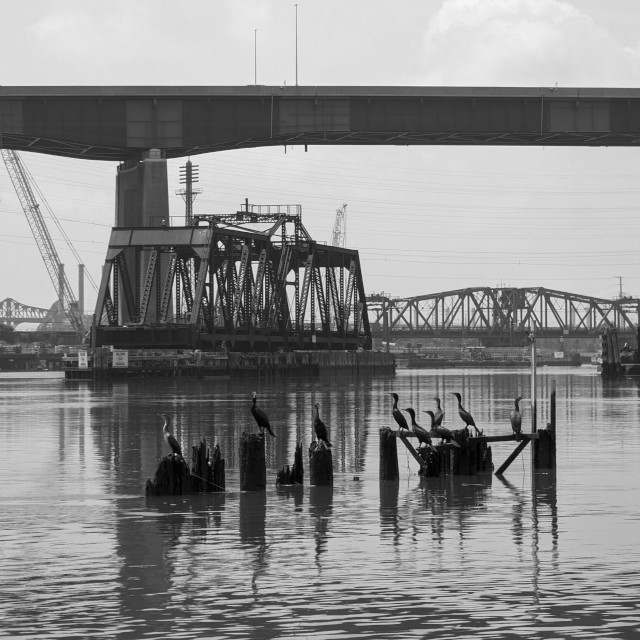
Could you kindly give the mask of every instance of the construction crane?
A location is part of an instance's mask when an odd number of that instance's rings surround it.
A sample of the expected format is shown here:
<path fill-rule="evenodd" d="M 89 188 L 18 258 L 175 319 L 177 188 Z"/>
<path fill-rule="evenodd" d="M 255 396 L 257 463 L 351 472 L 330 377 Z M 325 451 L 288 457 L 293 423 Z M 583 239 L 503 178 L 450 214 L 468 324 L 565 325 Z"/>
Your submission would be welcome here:
<path fill-rule="evenodd" d="M 60 305 L 66 314 L 74 331 L 82 341 L 85 335 L 82 317 L 65 272 L 42 215 L 39 205 L 34 196 L 26 169 L 16 151 L 5 149 L 1 150 L 3 159 L 17 195 L 41 254 L 51 280 L 57 293 Z"/>
<path fill-rule="evenodd" d="M 336 215 L 334 223 L 331 246 L 345 247 L 346 239 L 346 212 L 347 204 L 343 203 L 341 207 L 336 210 Z"/>

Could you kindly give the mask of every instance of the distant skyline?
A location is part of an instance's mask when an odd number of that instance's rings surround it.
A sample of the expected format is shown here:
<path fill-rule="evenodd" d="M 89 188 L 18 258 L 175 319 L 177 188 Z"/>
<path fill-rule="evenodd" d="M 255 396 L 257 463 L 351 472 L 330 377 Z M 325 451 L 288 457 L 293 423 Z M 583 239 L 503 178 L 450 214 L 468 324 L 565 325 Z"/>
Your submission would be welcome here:
<path fill-rule="evenodd" d="M 360 251 L 366 291 L 405 297 L 475 286 L 539 286 L 606 298 L 617 297 L 621 277 L 624 294 L 640 296 L 640 258 L 635 246 L 640 229 L 640 149 L 512 147 L 311 147 L 247 149 L 192 157 L 201 170 L 195 213 L 228 213 L 238 210 L 246 197 L 253 204 L 302 204 L 304 224 L 315 240 L 329 242 L 337 208 L 347 202 L 347 245 Z M 634 0 L 563 2 L 555 0 L 446 0 L 439 2 L 405 2 L 302 0 L 297 3 L 299 85 L 346 85 L 640 87 L 640 13 Z M 100 2 L 95 0 L 25 1 L 4 6 L 4 23 L 11 26 L 0 42 L 0 85 L 198 85 L 295 84 L 295 3 L 272 0 L 189 1 L 180 5 L 149 0 Z M 95 281 L 99 281 L 114 215 L 116 163 L 69 160 L 34 154 L 21 155 Z M 50 306 L 56 296 L 4 166 L 0 165 L 1 267 L 0 298 L 11 297 L 31 306 Z M 184 215 L 177 170 L 187 159 L 169 161 L 169 195 L 172 217 Z M 77 294 L 77 268 L 52 222 L 49 228 Z M 87 311 L 91 311 L 96 295 L 86 284 Z"/>

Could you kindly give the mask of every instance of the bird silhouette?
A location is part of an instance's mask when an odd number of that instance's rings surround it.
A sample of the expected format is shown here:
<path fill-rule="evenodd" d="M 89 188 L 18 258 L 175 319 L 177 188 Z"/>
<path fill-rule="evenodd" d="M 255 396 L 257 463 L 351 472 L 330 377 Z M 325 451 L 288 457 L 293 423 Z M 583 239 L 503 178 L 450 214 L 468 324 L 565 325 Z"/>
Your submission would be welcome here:
<path fill-rule="evenodd" d="M 253 392 L 252 397 L 251 412 L 259 428 L 262 430 L 266 429 L 271 436 L 275 438 L 275 434 L 272 429 L 268 418 L 266 414 L 263 410 L 256 406 L 256 392 Z"/>
<path fill-rule="evenodd" d="M 326 424 L 322 420 L 319 415 L 319 407 L 318 403 L 315 403 L 314 408 L 314 414 L 313 425 L 315 434 L 318 440 L 324 442 L 327 447 L 332 447 L 332 445 L 328 438 L 328 430 Z"/>
<path fill-rule="evenodd" d="M 522 420 L 522 416 L 520 412 L 519 406 L 519 402 L 523 397 L 519 396 L 514 399 L 514 408 L 510 414 L 510 418 L 512 429 L 517 441 L 521 441 Z"/>
<path fill-rule="evenodd" d="M 437 396 L 433 398 L 435 400 L 437 407 L 436 411 L 434 413 L 434 423 L 436 426 L 442 424 L 445 414 L 441 407 L 441 399 Z"/>
<path fill-rule="evenodd" d="M 411 419 L 411 427 L 414 434 L 418 440 L 420 444 L 431 449 L 431 450 L 435 451 L 435 448 L 433 447 L 431 438 L 428 431 L 422 427 L 416 422 L 415 417 L 415 412 L 413 408 L 406 408 L 405 411 L 410 415 Z"/>
<path fill-rule="evenodd" d="M 476 425 L 474 420 L 471 414 L 467 410 L 462 407 L 461 400 L 461 395 L 456 392 L 451 393 L 457 398 L 458 402 L 458 412 L 460 417 L 463 421 L 465 423 L 466 427 L 473 426 L 477 435 L 480 435 L 480 432 Z"/>
<path fill-rule="evenodd" d="M 170 419 L 168 415 L 159 413 L 158 415 L 163 418 L 163 435 L 165 440 L 171 449 L 173 454 L 178 456 L 184 460 L 180 445 L 175 437 L 170 433 L 169 429 L 170 423 Z"/>
<path fill-rule="evenodd" d="M 430 419 L 430 432 L 437 437 L 441 438 L 441 442 L 448 442 L 457 447 L 461 446 L 455 441 L 453 434 L 450 430 L 443 426 L 435 424 L 435 415 L 433 411 L 428 410 L 424 412 L 429 415 Z"/>
<path fill-rule="evenodd" d="M 398 403 L 398 395 L 395 393 L 391 393 L 394 399 L 392 414 L 394 418 L 400 429 L 410 430 L 406 419 L 402 413 L 397 407 Z"/>

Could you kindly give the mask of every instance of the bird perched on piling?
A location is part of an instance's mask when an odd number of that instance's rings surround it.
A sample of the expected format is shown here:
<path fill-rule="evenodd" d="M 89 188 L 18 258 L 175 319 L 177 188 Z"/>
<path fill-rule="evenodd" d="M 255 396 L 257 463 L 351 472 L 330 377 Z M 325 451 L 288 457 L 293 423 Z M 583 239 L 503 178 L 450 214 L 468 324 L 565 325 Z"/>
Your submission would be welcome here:
<path fill-rule="evenodd" d="M 315 434 L 318 440 L 324 442 L 327 447 L 332 447 L 332 445 L 328 438 L 328 430 L 326 425 L 321 419 L 319 415 L 319 407 L 318 403 L 315 403 L 314 408 L 314 414 L 313 425 Z"/>
<path fill-rule="evenodd" d="M 519 407 L 519 402 L 523 397 L 519 396 L 515 398 L 514 403 L 515 407 L 510 414 L 510 418 L 512 429 L 517 441 L 521 441 L 522 417 Z"/>
<path fill-rule="evenodd" d="M 438 426 L 442 424 L 445 414 L 441 407 L 441 399 L 437 396 L 432 398 L 436 402 L 437 408 L 434 414 L 434 425 Z"/>
<path fill-rule="evenodd" d="M 163 435 L 165 440 L 171 449 L 173 454 L 178 456 L 184 460 L 180 445 L 175 437 L 169 432 L 170 419 L 167 414 L 157 414 L 163 418 Z"/>
<path fill-rule="evenodd" d="M 394 399 L 392 414 L 394 418 L 400 429 L 410 430 L 406 419 L 397 406 L 398 404 L 398 395 L 395 393 L 391 393 Z"/>
<path fill-rule="evenodd" d="M 257 424 L 261 431 L 266 429 L 271 436 L 275 438 L 275 434 L 272 429 L 268 418 L 266 414 L 263 410 L 256 406 L 256 392 L 252 392 L 252 397 L 251 412 Z"/>
<path fill-rule="evenodd" d="M 435 434 L 435 436 L 441 438 L 441 443 L 446 442 L 450 443 L 456 447 L 460 446 L 455 440 L 453 434 L 450 430 L 443 426 L 435 423 L 435 417 L 434 412 L 428 410 L 424 412 L 429 415 L 430 419 L 431 427 L 430 426 L 431 433 Z"/>
<path fill-rule="evenodd" d="M 435 451 L 434 447 L 433 447 L 431 438 L 427 430 L 422 427 L 416 422 L 415 417 L 415 412 L 413 408 L 406 408 L 405 411 L 410 415 L 411 419 L 411 427 L 414 434 L 418 440 L 420 444 Z"/>
<path fill-rule="evenodd" d="M 471 414 L 467 410 L 462 407 L 461 400 L 461 395 L 456 392 L 451 393 L 457 398 L 458 402 L 458 412 L 460 417 L 465 423 L 467 430 L 469 426 L 473 426 L 477 435 L 480 435 L 480 432 L 476 425 L 474 420 Z"/>

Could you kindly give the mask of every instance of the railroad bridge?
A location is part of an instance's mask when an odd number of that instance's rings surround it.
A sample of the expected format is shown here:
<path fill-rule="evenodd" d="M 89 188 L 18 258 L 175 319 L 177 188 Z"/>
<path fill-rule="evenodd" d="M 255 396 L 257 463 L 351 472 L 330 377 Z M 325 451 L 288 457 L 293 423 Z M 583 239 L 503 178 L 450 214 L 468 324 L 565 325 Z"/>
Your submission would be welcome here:
<path fill-rule="evenodd" d="M 392 298 L 382 294 L 368 296 L 368 308 L 373 334 L 389 342 L 401 337 L 444 338 L 460 337 L 479 338 L 484 344 L 517 346 L 527 331 L 535 330 L 535 335 L 542 338 L 594 338 L 613 327 L 622 335 L 636 338 L 640 315 L 640 299 L 630 298 L 610 300 L 543 288 L 498 288 L 481 287 L 462 289 L 407 298 Z"/>

